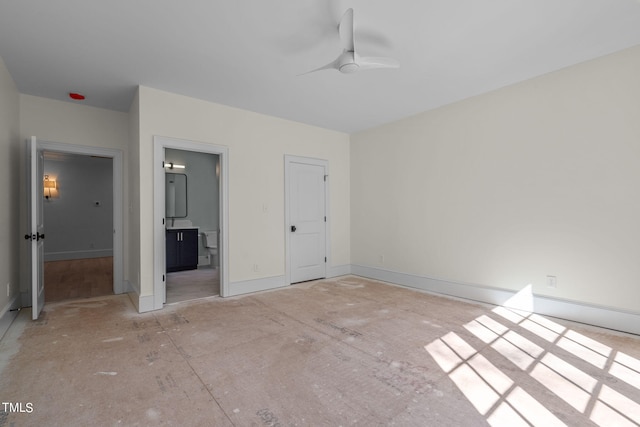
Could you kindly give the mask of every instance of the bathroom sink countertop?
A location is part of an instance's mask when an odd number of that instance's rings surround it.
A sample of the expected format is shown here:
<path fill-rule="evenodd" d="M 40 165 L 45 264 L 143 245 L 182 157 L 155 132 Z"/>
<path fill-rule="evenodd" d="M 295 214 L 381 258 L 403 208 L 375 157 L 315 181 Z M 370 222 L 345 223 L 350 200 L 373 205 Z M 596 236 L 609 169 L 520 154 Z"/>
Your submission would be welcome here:
<path fill-rule="evenodd" d="M 192 220 L 180 219 L 175 219 L 167 218 L 166 221 L 167 223 L 166 228 L 167 230 L 180 229 L 199 229 L 199 227 L 192 225 L 194 224 L 190 221 Z"/>

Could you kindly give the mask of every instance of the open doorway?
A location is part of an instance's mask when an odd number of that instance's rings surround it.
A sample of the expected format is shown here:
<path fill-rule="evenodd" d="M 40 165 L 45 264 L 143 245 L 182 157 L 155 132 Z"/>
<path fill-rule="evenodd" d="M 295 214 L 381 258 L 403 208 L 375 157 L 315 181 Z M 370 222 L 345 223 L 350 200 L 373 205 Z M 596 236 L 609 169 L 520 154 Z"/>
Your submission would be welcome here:
<path fill-rule="evenodd" d="M 201 298 L 220 295 L 219 259 L 218 255 L 220 223 L 219 219 L 220 201 L 220 166 L 218 154 L 197 152 L 170 148 L 165 148 L 165 196 L 166 250 L 166 304 Z"/>
<path fill-rule="evenodd" d="M 45 237 L 48 233 L 45 229 L 43 218 L 45 196 L 55 196 L 55 190 L 59 193 L 65 190 L 59 185 L 52 185 L 43 181 L 52 181 L 52 176 L 47 180 L 44 171 L 44 153 L 75 154 L 85 156 L 103 157 L 111 160 L 111 169 L 112 197 L 110 201 L 112 220 L 112 227 L 110 234 L 112 241 L 112 290 L 114 294 L 124 293 L 123 266 L 124 259 L 123 254 L 123 153 L 119 150 L 70 144 L 40 140 L 33 136 L 27 140 L 28 169 L 26 186 L 27 190 L 28 229 L 29 233 L 25 235 L 25 239 L 32 241 L 28 252 L 29 284 L 22 296 L 23 305 L 32 305 L 32 319 L 37 319 L 44 303 L 46 293 L 44 287 L 44 245 Z"/>
<path fill-rule="evenodd" d="M 49 151 L 43 151 L 44 192 L 43 215 L 46 237 L 44 244 L 44 269 L 45 303 L 73 299 L 110 295 L 114 293 L 113 231 L 114 227 L 113 208 L 113 159 L 109 157 Z"/>
<path fill-rule="evenodd" d="M 223 146 L 156 136 L 154 140 L 154 211 L 154 309 L 161 309 L 163 304 L 216 295 L 228 296 L 227 260 L 228 200 L 228 148 Z"/>

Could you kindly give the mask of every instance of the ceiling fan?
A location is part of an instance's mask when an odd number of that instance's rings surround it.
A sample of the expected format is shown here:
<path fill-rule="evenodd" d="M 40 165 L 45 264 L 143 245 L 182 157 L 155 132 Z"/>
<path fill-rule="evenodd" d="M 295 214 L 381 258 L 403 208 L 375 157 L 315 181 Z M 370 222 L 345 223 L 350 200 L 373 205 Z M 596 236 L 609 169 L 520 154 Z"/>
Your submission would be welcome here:
<path fill-rule="evenodd" d="M 353 9 L 349 8 L 342 17 L 339 24 L 338 29 L 343 51 L 335 60 L 328 64 L 319 68 L 310 71 L 305 74 L 327 69 L 335 69 L 343 73 L 353 73 L 360 70 L 383 68 L 399 68 L 399 63 L 395 59 L 382 57 L 361 57 L 356 51 L 354 41 L 354 18 Z"/>

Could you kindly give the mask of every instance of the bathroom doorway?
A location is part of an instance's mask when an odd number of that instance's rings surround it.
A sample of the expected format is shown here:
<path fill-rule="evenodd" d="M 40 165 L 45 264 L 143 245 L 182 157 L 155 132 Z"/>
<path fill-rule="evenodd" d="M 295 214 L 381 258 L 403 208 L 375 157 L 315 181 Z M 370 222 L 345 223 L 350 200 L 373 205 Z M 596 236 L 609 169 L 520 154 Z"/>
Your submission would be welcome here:
<path fill-rule="evenodd" d="M 226 147 L 154 136 L 154 156 L 159 167 L 154 170 L 154 215 L 156 219 L 154 248 L 155 269 L 154 282 L 154 305 L 157 310 L 164 304 L 214 296 L 226 296 L 226 251 L 227 151 Z"/>
<path fill-rule="evenodd" d="M 220 286 L 218 248 L 220 223 L 219 218 L 220 194 L 219 186 L 220 180 L 219 154 L 196 152 L 165 147 L 165 200 L 166 246 L 165 250 L 166 262 L 166 304 L 201 298 L 220 295 Z"/>

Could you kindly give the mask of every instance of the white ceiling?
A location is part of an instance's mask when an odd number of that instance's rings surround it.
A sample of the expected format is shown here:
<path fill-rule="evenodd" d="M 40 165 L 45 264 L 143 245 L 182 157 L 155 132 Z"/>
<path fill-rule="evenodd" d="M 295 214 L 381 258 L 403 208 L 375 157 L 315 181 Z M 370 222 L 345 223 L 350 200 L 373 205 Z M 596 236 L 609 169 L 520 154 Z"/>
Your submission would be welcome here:
<path fill-rule="evenodd" d="M 21 93 L 68 101 L 67 92 L 82 92 L 88 105 L 127 112 L 138 84 L 348 133 L 366 129 L 619 50 L 640 44 L 640 0 L 163 0 L 0 0 L 0 54 Z M 348 76 L 332 70 L 298 76 L 334 60 L 341 51 L 337 28 L 340 17 L 349 6 L 355 9 L 356 47 L 363 56 L 390 56 L 400 61 L 400 70 L 365 70 Z"/>

